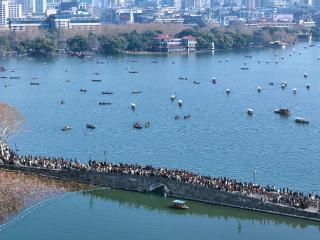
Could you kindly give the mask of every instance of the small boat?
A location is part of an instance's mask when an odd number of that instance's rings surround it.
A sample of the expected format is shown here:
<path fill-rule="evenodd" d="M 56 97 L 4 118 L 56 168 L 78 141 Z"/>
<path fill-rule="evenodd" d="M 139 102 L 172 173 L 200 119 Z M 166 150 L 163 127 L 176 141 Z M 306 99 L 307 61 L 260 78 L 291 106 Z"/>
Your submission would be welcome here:
<path fill-rule="evenodd" d="M 67 131 L 73 129 L 69 126 L 64 126 L 62 129 L 62 131 Z"/>
<path fill-rule="evenodd" d="M 242 67 L 239 69 L 244 70 L 249 70 L 249 67 Z"/>
<path fill-rule="evenodd" d="M 68 79 L 64 82 L 69 83 L 72 81 L 69 79 Z"/>
<path fill-rule="evenodd" d="M 33 81 L 34 80 L 38 79 L 38 77 L 33 77 Z"/>
<path fill-rule="evenodd" d="M 297 93 L 297 89 L 295 88 L 293 88 L 292 92 L 293 90 L 293 94 L 296 94 Z"/>
<path fill-rule="evenodd" d="M 310 89 L 310 84 L 306 84 L 306 88 L 309 89 Z"/>
<path fill-rule="evenodd" d="M 308 74 L 306 73 L 304 73 L 304 78 L 307 78 L 308 76 Z"/>
<path fill-rule="evenodd" d="M 138 73 L 138 71 L 136 70 L 129 70 L 129 73 L 133 74 L 134 73 Z"/>
<path fill-rule="evenodd" d="M 172 200 L 172 205 L 170 205 L 171 208 L 178 209 L 186 209 L 190 208 L 185 204 L 185 201 L 181 200 L 174 200 L 173 202 Z"/>
<path fill-rule="evenodd" d="M 189 78 L 185 77 L 179 77 L 179 80 L 187 80 Z"/>
<path fill-rule="evenodd" d="M 65 103 L 64 100 L 61 100 L 60 103 L 62 105 Z"/>
<path fill-rule="evenodd" d="M 159 63 L 159 61 L 151 61 L 151 63 Z"/>
<path fill-rule="evenodd" d="M 181 117 L 178 115 L 176 115 L 175 118 L 175 120 L 179 120 Z"/>
<path fill-rule="evenodd" d="M 226 89 L 226 93 L 229 95 L 231 93 L 231 89 Z"/>
<path fill-rule="evenodd" d="M 259 65 L 261 62 L 260 60 L 257 61 Z"/>
<path fill-rule="evenodd" d="M 275 84 L 273 82 L 269 82 L 269 85 L 272 86 Z"/>
<path fill-rule="evenodd" d="M 200 84 L 200 82 L 198 81 L 193 81 L 194 84 Z"/>
<path fill-rule="evenodd" d="M 99 105 L 111 105 L 113 103 L 109 102 L 99 102 Z"/>
<path fill-rule="evenodd" d="M 258 93 L 261 93 L 262 90 L 260 86 L 258 87 L 257 88 Z"/>
<path fill-rule="evenodd" d="M 104 64 L 104 62 L 100 61 L 96 61 L 97 64 Z"/>
<path fill-rule="evenodd" d="M 212 79 L 212 83 L 215 84 L 216 84 L 216 78 L 214 76 Z"/>
<path fill-rule="evenodd" d="M 176 98 L 176 96 L 175 95 L 171 95 L 170 99 L 172 100 L 170 101 L 174 101 Z"/>
<path fill-rule="evenodd" d="M 183 102 L 182 100 L 178 100 L 178 104 L 180 108 L 181 106 L 182 108 Z"/>
<path fill-rule="evenodd" d="M 131 94 L 141 94 L 143 92 L 139 90 L 135 90 L 131 92 L 133 93 Z"/>
<path fill-rule="evenodd" d="M 8 78 L 12 79 L 20 79 L 20 77 L 18 76 L 13 76 Z"/>
<path fill-rule="evenodd" d="M 82 88 L 79 90 L 82 92 L 87 92 L 87 90 Z"/>
<path fill-rule="evenodd" d="M 86 124 L 86 128 L 91 129 L 95 129 L 95 126 L 92 124 Z"/>
<path fill-rule="evenodd" d="M 135 103 L 131 103 L 131 109 L 134 110 L 136 109 L 136 104 Z"/>
<path fill-rule="evenodd" d="M 111 91 L 104 91 L 102 92 L 101 93 L 101 94 L 106 95 L 111 95 L 115 94 Z"/>
<path fill-rule="evenodd" d="M 100 79 L 93 79 L 92 82 L 102 82 L 102 80 Z"/>
<path fill-rule="evenodd" d="M 94 75 L 99 75 L 99 73 L 97 72 L 95 72 Z"/>
<path fill-rule="evenodd" d="M 185 115 L 184 118 L 185 119 L 190 119 L 191 118 L 191 114 L 187 114 L 189 115 Z"/>
<path fill-rule="evenodd" d="M 266 63 L 269 64 L 269 60 L 266 60 Z"/>
<path fill-rule="evenodd" d="M 142 127 L 140 121 L 138 121 L 133 124 L 133 128 L 138 129 L 142 129 Z"/>
<path fill-rule="evenodd" d="M 277 65 L 279 61 L 277 60 L 275 60 L 275 62 Z"/>
<path fill-rule="evenodd" d="M 1 72 L 6 71 L 6 68 L 2 66 L 0 66 L 0 70 Z"/>
<path fill-rule="evenodd" d="M 289 108 L 282 108 L 278 109 L 275 109 L 274 112 L 281 115 L 289 116 L 291 113 L 288 109 Z"/>
<path fill-rule="evenodd" d="M 252 110 L 254 109 L 249 108 L 248 110 L 247 108 L 247 113 L 248 115 L 252 115 L 254 111 Z"/>
<path fill-rule="evenodd" d="M 309 124 L 309 120 L 299 117 L 296 117 L 294 121 L 295 122 L 299 124 Z"/>
<path fill-rule="evenodd" d="M 37 86 L 41 84 L 38 82 L 30 82 L 30 85 L 34 85 Z"/>
<path fill-rule="evenodd" d="M 9 77 L 4 76 L 1 76 L 1 79 L 7 79 Z"/>

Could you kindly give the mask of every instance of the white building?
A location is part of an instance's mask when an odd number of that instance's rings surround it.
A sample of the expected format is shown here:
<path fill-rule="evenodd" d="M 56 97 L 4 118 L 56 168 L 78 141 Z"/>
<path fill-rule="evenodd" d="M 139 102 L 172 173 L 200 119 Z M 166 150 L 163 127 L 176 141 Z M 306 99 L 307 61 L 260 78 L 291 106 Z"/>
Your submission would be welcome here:
<path fill-rule="evenodd" d="M 32 9 L 33 14 L 38 15 L 44 14 L 46 10 L 47 6 L 47 4 L 46 0 L 33 0 Z"/>
<path fill-rule="evenodd" d="M 0 25 L 1 29 L 3 27 L 7 27 L 8 23 L 9 12 L 8 5 L 8 1 L 6 0 L 0 0 Z"/>
<path fill-rule="evenodd" d="M 10 4 L 8 5 L 9 13 L 9 17 L 10 19 L 17 18 L 21 18 L 22 16 L 22 4 Z"/>

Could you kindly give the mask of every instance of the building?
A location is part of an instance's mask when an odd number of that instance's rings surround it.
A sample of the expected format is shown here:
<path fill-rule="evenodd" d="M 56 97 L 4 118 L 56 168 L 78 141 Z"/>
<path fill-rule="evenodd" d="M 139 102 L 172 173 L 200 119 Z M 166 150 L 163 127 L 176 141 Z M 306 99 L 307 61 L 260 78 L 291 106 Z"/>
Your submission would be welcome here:
<path fill-rule="evenodd" d="M 10 19 L 9 22 L 9 26 L 10 30 L 15 31 L 25 31 L 37 29 L 42 28 L 48 28 L 48 24 L 45 17 L 36 17 L 38 18 L 33 17 L 31 18 L 22 18 Z"/>
<path fill-rule="evenodd" d="M 94 31 L 100 29 L 101 26 L 100 19 L 95 17 L 78 15 L 52 15 L 48 18 L 50 28 L 55 29 L 66 29 L 83 30 L 87 30 Z"/>
<path fill-rule="evenodd" d="M 8 5 L 9 13 L 9 17 L 10 19 L 17 18 L 22 18 L 22 4 L 10 4 Z"/>
<path fill-rule="evenodd" d="M 9 15 L 8 2 L 7 0 L 0 0 L 0 28 L 7 27 L 8 25 L 8 19 Z"/>
<path fill-rule="evenodd" d="M 47 4 L 46 0 L 33 0 L 32 5 L 32 13 L 36 15 L 40 15 L 45 14 L 46 8 L 47 8 Z"/>
<path fill-rule="evenodd" d="M 164 34 L 160 35 L 158 35 L 154 40 L 153 46 L 152 50 L 158 52 L 177 52 L 194 51 L 197 43 L 195 38 L 191 36 L 187 36 L 183 38 L 174 38 L 168 35 Z"/>

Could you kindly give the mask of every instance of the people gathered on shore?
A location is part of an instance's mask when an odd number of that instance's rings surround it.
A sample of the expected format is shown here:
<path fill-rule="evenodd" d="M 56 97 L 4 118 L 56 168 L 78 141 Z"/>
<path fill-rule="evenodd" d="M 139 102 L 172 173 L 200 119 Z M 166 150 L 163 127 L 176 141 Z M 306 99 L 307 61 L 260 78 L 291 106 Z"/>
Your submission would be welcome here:
<path fill-rule="evenodd" d="M 178 169 L 172 169 L 149 166 L 142 166 L 135 164 L 122 164 L 124 163 L 115 164 L 106 162 L 90 161 L 87 163 L 81 163 L 80 161 L 61 158 L 57 158 L 34 156 L 20 156 L 9 149 L 5 157 L 0 155 L 0 163 L 5 164 L 30 167 L 44 168 L 54 170 L 92 171 L 119 174 L 124 174 L 161 177 L 202 187 L 213 188 L 218 190 L 241 194 L 251 197 L 259 198 L 264 202 L 274 203 L 304 209 L 311 207 L 318 212 L 320 205 L 320 195 L 311 193 L 307 194 L 300 192 L 293 191 L 287 188 L 279 189 L 273 186 L 262 186 L 249 182 L 238 181 L 234 179 L 230 179 L 225 177 L 213 177 L 196 174 L 189 171 Z"/>

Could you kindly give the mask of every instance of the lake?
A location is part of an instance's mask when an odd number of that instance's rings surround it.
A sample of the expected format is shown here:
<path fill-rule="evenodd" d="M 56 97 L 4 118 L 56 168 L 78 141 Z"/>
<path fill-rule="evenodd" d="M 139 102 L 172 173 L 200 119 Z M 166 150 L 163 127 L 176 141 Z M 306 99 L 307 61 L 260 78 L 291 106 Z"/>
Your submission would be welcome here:
<path fill-rule="evenodd" d="M 299 191 L 320 193 L 319 185 L 320 173 L 320 138 L 319 67 L 320 47 L 304 48 L 305 43 L 283 49 L 258 49 L 184 55 L 130 55 L 117 57 L 80 59 L 63 56 L 48 59 L 22 58 L 7 58 L 0 61 L 9 70 L 0 74 L 9 77 L 20 76 L 20 79 L 0 79 L 0 100 L 16 106 L 26 118 L 25 130 L 10 140 L 10 144 L 18 149 L 20 154 L 59 156 L 78 159 L 84 162 L 93 159 L 187 169 L 198 173 L 254 181 L 253 171 L 257 171 L 255 179 L 258 184 L 292 188 Z M 75 225 L 65 231 L 65 238 L 87 239 L 86 235 L 96 231 L 95 239 L 126 237 L 122 227 L 128 228 L 127 237 L 139 238 L 146 233 L 153 237 L 167 233 L 174 238 L 212 237 L 230 239 L 254 239 L 264 233 L 283 235 L 293 239 L 308 235 L 310 240 L 319 234 L 319 227 L 310 226 L 304 221 L 305 228 L 296 227 L 295 220 L 279 218 L 281 223 L 259 214 L 204 205 L 199 204 L 200 213 L 171 213 L 165 207 L 168 202 L 162 198 L 155 197 L 155 207 L 144 207 L 144 201 L 152 201 L 153 197 L 142 195 L 137 203 L 119 204 L 120 200 L 112 201 L 106 192 L 107 197 L 94 197 L 94 204 L 86 207 L 93 197 L 77 193 L 63 200 L 54 201 L 1 233 L 1 240 L 27 230 L 31 233 L 23 235 L 25 239 L 37 239 L 42 233 L 36 229 L 47 229 L 69 226 L 76 220 Z M 287 107 L 292 113 L 290 117 L 282 117 L 274 113 L 274 108 Z M 139 130 L 132 127 L 135 121 L 150 122 L 150 127 Z M 294 117 L 304 117 L 311 121 L 307 126 L 294 123 Z M 133 193 L 120 192 L 116 194 L 119 198 L 127 196 L 131 200 Z M 286 81 L 289 86 L 283 90 L 280 86 L 280 81 Z M 110 231 L 110 235 L 100 233 L 106 225 Z M 96 125 L 96 129 L 92 130 L 85 128 L 88 123 Z M 251 117 L 245 112 L 251 107 L 255 112 Z M 71 126 L 72 130 L 65 132 L 61 130 L 66 125 Z M 113 91 L 112 95 L 102 95 L 101 91 Z M 169 101 L 172 94 L 177 96 L 176 102 Z M 136 111 L 130 110 L 131 102 L 136 104 Z M 179 109 L 177 99 L 183 100 L 183 106 Z M 112 105 L 99 105 L 98 102 L 111 102 Z M 29 85 L 32 81 L 40 82 L 39 86 Z M 132 90 L 140 90 L 142 94 L 132 94 Z M 52 239 L 59 238 L 52 229 Z M 218 84 L 210 82 L 214 75 Z M 182 76 L 187 76 L 188 80 L 178 80 Z M 226 88 L 231 88 L 231 94 L 226 94 Z M 175 115 L 179 115 L 183 118 L 175 121 Z M 87 89 L 87 93 L 79 92 L 81 88 Z M 245 63 L 249 70 L 241 70 Z M 93 214 L 93 223 L 87 214 Z M 261 87 L 261 93 L 257 93 L 257 87 Z M 297 88 L 297 93 L 293 95 L 293 88 Z M 89 230 L 82 234 L 83 227 Z M 102 82 L 91 82 L 95 78 Z M 306 89 L 306 84 L 310 84 L 310 90 Z M 222 210 L 220 217 L 215 214 Z M 129 73 L 130 69 L 139 73 Z M 304 73 L 308 73 L 308 77 L 304 79 Z M 182 119 L 189 114 L 190 119 Z M 245 216 L 240 219 L 237 214 Z M 78 210 L 80 215 L 74 215 Z M 269 82 L 275 83 L 270 87 Z M 225 210 L 229 217 L 225 217 Z"/>

